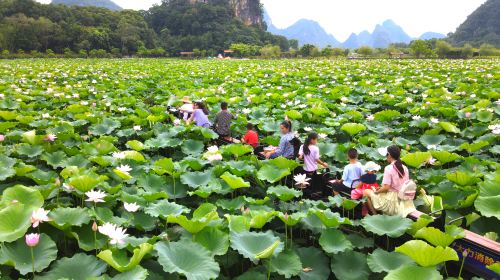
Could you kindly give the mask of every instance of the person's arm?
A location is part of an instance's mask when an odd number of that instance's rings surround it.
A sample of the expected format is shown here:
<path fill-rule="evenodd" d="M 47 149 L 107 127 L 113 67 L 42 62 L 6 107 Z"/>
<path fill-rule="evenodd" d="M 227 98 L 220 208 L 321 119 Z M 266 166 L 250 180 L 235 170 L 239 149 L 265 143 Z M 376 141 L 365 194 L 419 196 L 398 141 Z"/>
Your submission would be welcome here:
<path fill-rule="evenodd" d="M 390 185 L 384 184 L 382 187 L 375 191 L 376 194 L 381 193 L 385 193 L 389 191 L 390 187 Z"/>
<path fill-rule="evenodd" d="M 316 162 L 326 168 L 330 167 L 329 166 L 325 161 L 324 163 L 321 159 L 317 159 Z"/>
<path fill-rule="evenodd" d="M 374 192 L 377 193 L 385 193 L 389 191 L 391 187 L 392 183 L 392 180 L 391 175 L 389 169 L 385 168 L 387 169 L 384 169 L 384 173 L 382 183 L 382 187 L 376 191 Z"/>
<path fill-rule="evenodd" d="M 195 112 L 193 112 L 189 118 L 189 119 L 186 120 L 186 122 L 188 125 L 194 121 L 195 116 Z"/>
<path fill-rule="evenodd" d="M 304 160 L 303 145 L 302 145 L 299 150 L 298 156 L 299 160 Z"/>

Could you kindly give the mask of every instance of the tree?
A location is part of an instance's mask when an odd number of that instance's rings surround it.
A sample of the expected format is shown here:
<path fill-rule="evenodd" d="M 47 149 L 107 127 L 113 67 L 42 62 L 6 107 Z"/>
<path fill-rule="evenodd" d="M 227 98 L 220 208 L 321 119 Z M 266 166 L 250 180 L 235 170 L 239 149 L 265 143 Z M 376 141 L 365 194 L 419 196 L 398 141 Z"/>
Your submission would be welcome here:
<path fill-rule="evenodd" d="M 479 52 L 481 56 L 492 56 L 497 54 L 498 52 L 498 51 L 493 45 L 489 44 L 482 44 L 479 49 Z"/>
<path fill-rule="evenodd" d="M 366 46 L 362 46 L 357 50 L 357 54 L 358 53 L 364 56 L 371 56 L 373 53 L 373 49 L 371 47 L 364 45 Z"/>
<path fill-rule="evenodd" d="M 290 41 L 289 39 L 289 44 L 291 49 L 293 49 L 298 50 L 299 48 L 299 41 L 295 39 L 291 39 Z"/>
<path fill-rule="evenodd" d="M 410 48 L 412 51 L 412 52 L 416 58 L 427 57 L 428 57 L 432 54 L 432 50 L 431 48 L 426 41 L 422 40 L 415 40 L 410 44 Z"/>
<path fill-rule="evenodd" d="M 436 52 L 439 58 L 444 58 L 448 57 L 448 55 L 453 49 L 452 45 L 447 42 L 443 40 L 440 40 L 436 42 Z"/>
<path fill-rule="evenodd" d="M 263 57 L 268 58 L 279 58 L 281 55 L 281 51 L 279 46 L 269 45 L 264 46 L 266 47 L 261 48 L 260 52 Z"/>
<path fill-rule="evenodd" d="M 472 57 L 474 53 L 474 49 L 471 44 L 468 44 L 468 43 L 464 45 L 462 49 L 462 56 L 465 58 L 470 58 Z"/>
<path fill-rule="evenodd" d="M 299 51 L 300 55 L 304 57 L 308 57 L 312 56 L 314 51 L 318 49 L 313 45 L 309 44 L 306 44 L 302 46 Z"/>

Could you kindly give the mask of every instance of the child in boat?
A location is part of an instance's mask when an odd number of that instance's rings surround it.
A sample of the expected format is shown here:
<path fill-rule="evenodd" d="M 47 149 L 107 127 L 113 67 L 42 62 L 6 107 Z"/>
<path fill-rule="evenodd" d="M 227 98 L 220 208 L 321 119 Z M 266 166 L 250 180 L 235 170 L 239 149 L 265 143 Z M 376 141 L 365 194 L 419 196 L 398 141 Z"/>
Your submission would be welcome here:
<path fill-rule="evenodd" d="M 247 126 L 247 132 L 242 139 L 242 143 L 245 143 L 251 146 L 255 149 L 258 145 L 259 144 L 259 140 L 257 132 L 254 129 L 254 127 L 252 123 L 248 123 Z"/>
<path fill-rule="evenodd" d="M 353 148 L 348 151 L 349 164 L 345 166 L 342 177 L 343 178 L 339 180 L 335 180 L 331 181 L 333 185 L 334 194 L 336 195 L 341 192 L 350 194 L 352 190 L 359 184 L 359 180 L 363 173 L 363 166 L 358 160 L 358 154 L 357 150 Z"/>
<path fill-rule="evenodd" d="M 381 169 L 380 165 L 370 161 L 365 164 L 364 169 L 366 173 L 361 176 L 360 179 L 361 184 L 358 185 L 355 189 L 351 191 L 351 198 L 356 200 L 362 198 L 364 190 L 369 189 L 379 189 L 380 187 L 378 183 L 377 182 L 377 177 L 376 173 Z"/>

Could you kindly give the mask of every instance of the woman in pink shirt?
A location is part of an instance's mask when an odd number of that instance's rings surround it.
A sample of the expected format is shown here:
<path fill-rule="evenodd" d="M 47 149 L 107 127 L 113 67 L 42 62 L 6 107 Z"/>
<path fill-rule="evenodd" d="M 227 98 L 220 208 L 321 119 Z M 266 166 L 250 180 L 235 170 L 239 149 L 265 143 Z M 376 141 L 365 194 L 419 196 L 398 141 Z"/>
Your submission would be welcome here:
<path fill-rule="evenodd" d="M 402 185 L 409 180 L 409 173 L 408 168 L 404 166 L 400 158 L 400 148 L 394 145 L 387 148 L 386 156 L 387 160 L 390 164 L 385 167 L 383 177 L 382 186 L 379 190 L 369 189 L 364 191 L 364 197 L 367 197 L 367 204 L 373 215 L 380 211 L 384 214 L 391 215 L 399 215 L 405 217 L 412 212 L 416 210 L 412 200 L 402 200 L 398 198 L 398 193 Z"/>

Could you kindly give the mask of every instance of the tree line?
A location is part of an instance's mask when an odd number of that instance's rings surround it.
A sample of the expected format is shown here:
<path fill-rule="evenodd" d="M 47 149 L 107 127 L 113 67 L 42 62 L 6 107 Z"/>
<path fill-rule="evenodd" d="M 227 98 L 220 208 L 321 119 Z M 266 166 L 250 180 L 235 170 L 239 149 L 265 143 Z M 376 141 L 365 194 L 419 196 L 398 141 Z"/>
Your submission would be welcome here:
<path fill-rule="evenodd" d="M 57 5 L 44 5 L 31 0 L 1 0 L 0 5 L 0 50 L 3 56 L 11 55 L 22 56 L 54 56 L 58 55 L 88 57 L 128 56 L 132 55 L 147 56 L 176 56 L 182 51 L 190 51 L 196 49 L 204 50 L 205 54 L 214 56 L 235 43 L 243 43 L 264 46 L 269 44 L 279 46 L 280 50 L 286 51 L 290 46 L 286 37 L 273 35 L 265 31 L 265 27 L 248 26 L 235 17 L 227 0 L 210 0 L 205 3 L 192 4 L 184 0 L 166 0 L 146 11 L 135 11 L 131 10 L 113 11 L 104 8 Z"/>
<path fill-rule="evenodd" d="M 44 5 L 31 0 L 1 0 L 0 5 L 0 58 L 49 57 L 87 57 L 98 58 L 132 56 L 151 57 L 177 56 L 183 51 L 193 52 L 194 57 L 213 57 L 227 49 L 232 49 L 236 57 L 292 58 L 297 57 L 375 57 L 458 58 L 468 58 L 476 56 L 500 56 L 500 51 L 490 44 L 482 44 L 478 49 L 467 43 L 461 47 L 455 47 L 444 40 L 416 40 L 408 44 L 393 44 L 383 49 L 376 49 L 366 46 L 353 50 L 331 47 L 321 48 L 308 44 L 300 46 L 298 40 L 289 40 L 282 36 L 277 36 L 265 31 L 266 26 L 248 26 L 236 18 L 227 0 L 209 0 L 204 3 L 191 3 L 185 0 L 165 0 L 146 11 L 135 11 L 131 10 L 113 11 L 104 8 L 57 5 Z"/>

